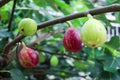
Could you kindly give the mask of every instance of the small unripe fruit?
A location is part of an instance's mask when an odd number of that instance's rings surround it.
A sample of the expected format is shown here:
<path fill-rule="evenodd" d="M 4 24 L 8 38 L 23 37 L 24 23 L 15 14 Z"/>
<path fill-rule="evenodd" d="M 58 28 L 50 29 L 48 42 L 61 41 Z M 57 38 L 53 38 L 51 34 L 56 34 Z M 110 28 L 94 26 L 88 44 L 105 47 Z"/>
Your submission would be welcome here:
<path fill-rule="evenodd" d="M 89 19 L 90 20 L 86 21 L 82 28 L 81 32 L 81 36 L 83 43 L 87 46 L 94 48 L 99 46 L 105 42 L 106 40 L 107 35 L 106 30 L 104 26 L 100 21 L 95 19 L 90 15 L 88 15 Z"/>
<path fill-rule="evenodd" d="M 43 63 L 44 61 L 45 63 L 46 57 L 43 53 L 39 53 L 39 62 Z"/>
<path fill-rule="evenodd" d="M 37 53 L 37 52 L 30 48 L 25 46 L 25 44 L 23 44 L 23 47 L 20 52 L 18 56 L 20 64 L 25 68 L 33 68 L 37 66 L 35 65 L 37 65 L 39 61 L 39 57 Z"/>
<path fill-rule="evenodd" d="M 20 33 L 25 36 L 29 36 L 34 34 L 37 30 L 37 24 L 34 20 L 29 18 L 24 18 L 26 19 L 23 19 L 19 22 L 18 27 Z"/>
<path fill-rule="evenodd" d="M 82 42 L 80 36 L 80 34 L 78 30 L 72 27 L 69 27 L 69 28 L 66 32 L 63 39 L 63 44 L 66 49 L 71 52 L 77 52 L 81 50 L 82 48 Z"/>
<path fill-rule="evenodd" d="M 58 57 L 54 55 L 53 55 L 50 60 L 51 67 L 52 65 L 54 67 L 58 65 L 59 61 Z"/>

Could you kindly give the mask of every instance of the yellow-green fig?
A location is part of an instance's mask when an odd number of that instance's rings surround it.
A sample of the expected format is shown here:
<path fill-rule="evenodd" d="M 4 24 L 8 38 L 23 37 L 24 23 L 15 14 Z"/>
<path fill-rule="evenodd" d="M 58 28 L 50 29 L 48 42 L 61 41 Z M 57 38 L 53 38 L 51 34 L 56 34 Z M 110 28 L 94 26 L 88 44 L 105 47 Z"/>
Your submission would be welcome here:
<path fill-rule="evenodd" d="M 58 65 L 59 61 L 58 57 L 55 55 L 53 55 L 50 60 L 50 65 L 54 67 Z"/>
<path fill-rule="evenodd" d="M 25 18 L 23 19 L 19 22 L 18 27 L 20 33 L 25 36 L 29 36 L 34 34 L 37 30 L 37 23 L 32 19 L 29 18 Z"/>
<path fill-rule="evenodd" d="M 104 26 L 99 20 L 95 19 L 89 14 L 88 15 L 89 19 L 90 20 L 86 21 L 81 30 L 81 37 L 82 41 L 85 45 L 93 48 L 97 47 L 101 45 L 106 41 L 107 35 L 106 30 Z"/>

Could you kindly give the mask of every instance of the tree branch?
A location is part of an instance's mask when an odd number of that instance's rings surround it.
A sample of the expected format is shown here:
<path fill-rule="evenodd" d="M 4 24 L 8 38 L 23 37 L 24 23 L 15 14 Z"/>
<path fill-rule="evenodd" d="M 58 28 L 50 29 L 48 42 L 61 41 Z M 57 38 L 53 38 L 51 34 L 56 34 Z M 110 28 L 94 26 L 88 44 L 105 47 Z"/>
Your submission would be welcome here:
<path fill-rule="evenodd" d="M 8 31 L 10 31 L 11 25 L 13 19 L 13 15 L 15 10 L 15 7 L 17 0 L 14 0 L 13 7 L 12 6 L 12 11 L 9 21 L 8 27 Z"/>
<path fill-rule="evenodd" d="M 101 7 L 102 8 L 97 8 L 93 9 L 83 12 L 72 14 L 62 17 L 49 21 L 47 21 L 38 25 L 38 29 L 44 28 L 49 26 L 52 25 L 65 22 L 71 20 L 78 18 L 85 17 L 86 17 L 88 13 L 92 15 L 96 15 L 109 12 L 115 12 L 120 11 L 120 5 L 118 4 L 113 4 L 113 5 Z"/>
<path fill-rule="evenodd" d="M 16 44 L 16 43 L 21 41 L 25 36 L 20 35 L 18 36 L 12 41 L 6 44 L 3 50 L 3 54 L 8 54 L 11 47 Z"/>
<path fill-rule="evenodd" d="M 0 0 L 0 8 L 6 4 L 10 1 L 12 0 Z"/>
<path fill-rule="evenodd" d="M 84 60 L 73 56 L 68 55 L 64 53 L 59 53 L 51 52 L 44 50 L 40 49 L 36 49 L 38 50 L 45 53 L 53 54 L 57 55 L 64 56 L 75 59 L 76 60 Z"/>
<path fill-rule="evenodd" d="M 52 20 L 44 22 L 38 25 L 38 29 L 41 29 L 49 26 L 52 25 L 65 22 L 71 20 L 78 18 L 85 17 L 89 12 L 91 15 L 95 15 L 109 12 L 115 12 L 120 11 L 120 5 L 116 4 L 108 6 L 106 6 L 99 8 L 92 9 L 87 11 L 73 14 L 62 17 Z M 12 41 L 6 45 L 3 51 L 4 54 L 8 54 L 9 51 L 12 45 L 13 46 L 14 45 L 25 37 L 22 36 L 19 36 L 17 37 Z"/>

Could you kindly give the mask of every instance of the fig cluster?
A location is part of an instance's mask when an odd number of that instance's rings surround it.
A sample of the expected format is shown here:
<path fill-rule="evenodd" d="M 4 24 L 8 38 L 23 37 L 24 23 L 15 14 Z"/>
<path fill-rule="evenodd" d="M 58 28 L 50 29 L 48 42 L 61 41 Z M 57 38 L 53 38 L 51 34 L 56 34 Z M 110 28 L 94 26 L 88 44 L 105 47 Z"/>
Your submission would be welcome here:
<path fill-rule="evenodd" d="M 69 27 L 67 31 L 65 33 L 63 39 L 63 45 L 65 49 L 71 52 L 78 52 L 82 50 L 82 48 L 83 44 L 89 47 L 94 48 L 99 46 L 103 44 L 106 40 L 107 35 L 106 30 L 103 24 L 99 20 L 95 19 L 89 14 L 88 13 L 88 18 L 89 18 L 84 24 L 81 30 L 81 33 L 75 28 L 71 25 L 69 25 Z M 45 56 L 46 55 L 42 54 L 37 55 L 39 54 L 34 50 L 28 47 L 23 43 L 21 44 L 23 45 L 21 50 L 18 56 L 20 64 L 25 68 L 33 68 L 37 66 L 35 65 L 37 65 L 39 61 L 43 63 L 44 61 L 45 63 Z M 35 34 L 35 33 L 37 30 L 37 24 L 34 20 L 29 18 L 24 18 L 26 19 L 21 20 L 19 24 L 18 23 L 18 28 L 20 33 L 25 36 L 29 36 Z M 59 58 L 55 55 L 52 55 L 51 60 L 50 58 L 50 63 L 53 67 L 57 66 L 59 62 Z"/>
<path fill-rule="evenodd" d="M 81 33 L 78 33 L 80 32 L 76 29 L 70 26 L 66 32 L 65 33 L 63 39 L 63 45 L 65 48 L 67 50 L 71 52 L 78 52 L 82 50 L 82 43 L 87 46 L 93 48 L 97 47 L 103 44 L 106 40 L 107 35 L 106 30 L 103 24 L 99 20 L 95 19 L 89 14 L 88 13 L 88 18 L 89 18 L 84 24 L 81 30 Z"/>

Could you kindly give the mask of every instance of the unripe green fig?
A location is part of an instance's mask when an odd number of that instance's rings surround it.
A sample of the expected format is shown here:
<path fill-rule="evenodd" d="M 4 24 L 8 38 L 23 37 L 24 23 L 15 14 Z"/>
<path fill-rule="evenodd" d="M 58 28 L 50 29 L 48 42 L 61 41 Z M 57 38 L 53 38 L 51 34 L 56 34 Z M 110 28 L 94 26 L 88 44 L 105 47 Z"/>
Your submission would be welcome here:
<path fill-rule="evenodd" d="M 103 44 L 106 40 L 107 36 L 106 30 L 104 26 L 99 20 L 95 19 L 89 14 L 88 13 L 89 20 L 85 22 L 85 23 L 82 28 L 81 33 L 82 42 L 87 46 L 94 48 L 99 46 Z"/>
<path fill-rule="evenodd" d="M 25 36 L 29 36 L 34 34 L 37 30 L 37 23 L 32 19 L 29 18 L 25 18 L 23 19 L 19 22 L 18 27 L 20 33 Z"/>
<path fill-rule="evenodd" d="M 54 67 L 58 65 L 59 61 L 58 57 L 55 55 L 53 55 L 50 60 L 50 65 Z"/>
<path fill-rule="evenodd" d="M 39 53 L 39 62 L 43 63 L 44 61 L 45 63 L 46 57 L 43 53 Z"/>

